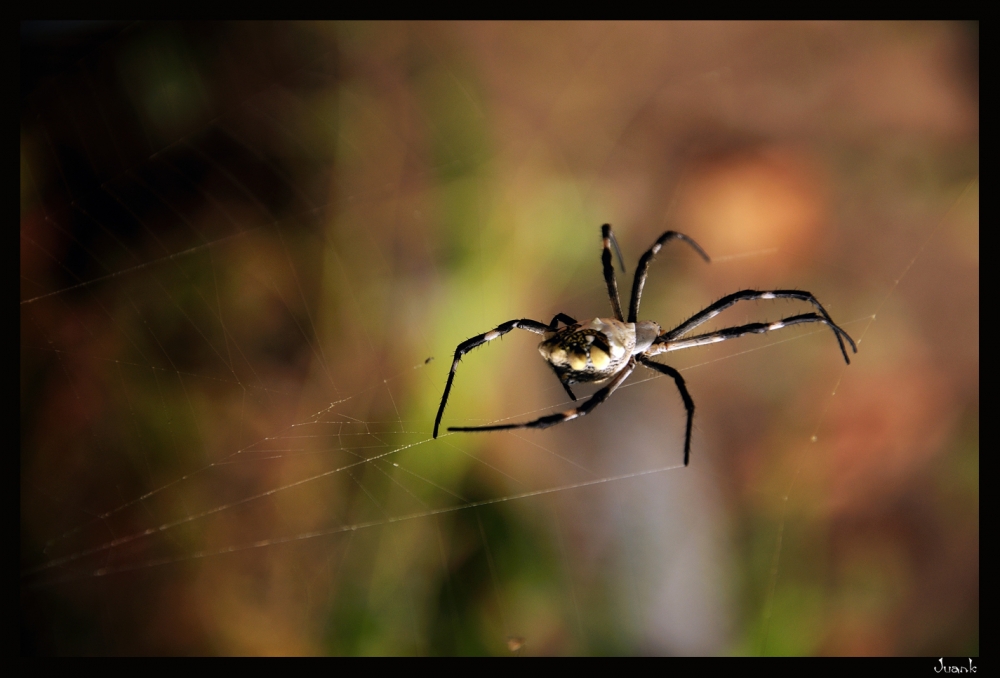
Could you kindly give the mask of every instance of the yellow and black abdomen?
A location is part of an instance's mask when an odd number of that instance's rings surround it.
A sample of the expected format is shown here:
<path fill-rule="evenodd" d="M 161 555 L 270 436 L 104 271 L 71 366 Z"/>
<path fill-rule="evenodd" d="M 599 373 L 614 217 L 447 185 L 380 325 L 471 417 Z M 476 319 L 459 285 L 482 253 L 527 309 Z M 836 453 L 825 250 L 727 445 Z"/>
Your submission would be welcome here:
<path fill-rule="evenodd" d="M 552 365 L 560 379 L 566 384 L 601 381 L 615 375 L 631 356 L 635 343 L 634 326 L 616 320 L 599 318 L 586 323 L 567 327 L 548 338 L 539 345 L 540 354 Z"/>

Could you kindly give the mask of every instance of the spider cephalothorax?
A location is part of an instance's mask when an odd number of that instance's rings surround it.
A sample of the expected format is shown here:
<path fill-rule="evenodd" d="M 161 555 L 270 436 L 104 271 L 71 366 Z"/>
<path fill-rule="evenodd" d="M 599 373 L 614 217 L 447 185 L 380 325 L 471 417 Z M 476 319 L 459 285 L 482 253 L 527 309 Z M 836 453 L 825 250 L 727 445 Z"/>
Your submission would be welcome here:
<path fill-rule="evenodd" d="M 615 248 L 623 273 L 624 267 L 610 224 L 602 227 L 602 264 L 614 318 L 598 318 L 582 323 L 565 314 L 557 314 L 548 325 L 529 319 L 511 320 L 486 333 L 468 339 L 457 347 L 435 422 L 433 435 L 436 439 L 458 364 L 465 353 L 516 328 L 544 335 L 544 340 L 539 346 L 540 355 L 551 365 L 570 398 L 577 399 L 570 387 L 574 383 L 611 381 L 578 407 L 565 412 L 544 416 L 530 422 L 472 427 L 449 427 L 448 431 L 488 431 L 524 428 L 544 428 L 585 415 L 606 399 L 626 380 L 638 363 L 673 378 L 687 410 L 684 464 L 689 462 L 694 405 L 679 371 L 650 359 L 658 354 L 727 340 L 751 333 L 763 333 L 796 324 L 816 322 L 826 324 L 834 333 L 846 362 L 850 362 L 844 341 L 856 352 L 856 346 L 848 334 L 834 323 L 825 310 L 811 293 L 795 290 L 760 291 L 744 290 L 726 296 L 669 331 L 662 331 L 659 325 L 651 321 L 637 321 L 638 308 L 649 264 L 665 243 L 674 239 L 684 241 L 707 261 L 708 257 L 699 245 L 683 234 L 673 231 L 664 232 L 639 260 L 633 284 L 627 322 L 622 313 L 610 249 Z M 752 323 L 687 337 L 691 331 L 741 300 L 795 299 L 808 302 L 818 311 L 788 317 L 771 323 Z"/>

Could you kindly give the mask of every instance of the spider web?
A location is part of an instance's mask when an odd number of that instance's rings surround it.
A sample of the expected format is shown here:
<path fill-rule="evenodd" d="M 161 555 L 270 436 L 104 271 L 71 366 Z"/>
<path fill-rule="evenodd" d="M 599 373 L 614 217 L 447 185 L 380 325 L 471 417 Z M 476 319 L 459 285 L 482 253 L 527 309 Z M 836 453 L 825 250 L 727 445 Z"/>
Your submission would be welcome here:
<path fill-rule="evenodd" d="M 21 638 L 25 653 L 477 654 L 716 653 L 978 654 L 978 57 L 975 28 L 950 25 L 547 25 L 23 24 L 21 156 Z M 860 344 L 846 368 L 827 329 L 797 328 L 666 356 L 684 375 L 698 408 L 691 466 L 683 468 L 683 409 L 671 382 L 642 369 L 589 417 L 544 431 L 429 435 L 456 343 L 512 318 L 591 317 L 609 314 L 599 263 L 599 224 L 614 222 L 628 267 L 664 228 L 675 227 L 697 239 L 714 258 L 708 268 L 683 248 L 661 252 L 645 288 L 641 315 L 668 327 L 735 289 L 808 288 Z M 514 332 L 463 359 L 443 424 L 520 421 L 571 406 L 535 349 L 537 336 Z M 720 315 L 716 328 L 802 313 L 794 303 L 759 302 Z"/>

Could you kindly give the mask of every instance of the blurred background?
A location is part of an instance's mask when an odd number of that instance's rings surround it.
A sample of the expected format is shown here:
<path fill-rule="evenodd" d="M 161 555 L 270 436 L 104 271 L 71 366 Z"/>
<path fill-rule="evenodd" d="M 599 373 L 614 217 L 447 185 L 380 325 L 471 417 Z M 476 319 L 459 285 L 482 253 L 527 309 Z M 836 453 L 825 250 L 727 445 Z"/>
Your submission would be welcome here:
<path fill-rule="evenodd" d="M 20 635 L 23 654 L 582 654 L 979 655 L 979 24 L 905 23 L 49 23 L 20 24 Z M 586 418 L 542 431 L 429 436 L 456 344 L 510 319 L 610 316 L 600 265 L 600 224 L 613 223 L 629 270 L 618 282 L 626 298 L 637 258 L 665 228 L 687 232 L 714 258 L 708 266 L 684 246 L 667 246 L 652 266 L 639 316 L 672 327 L 728 292 L 749 288 L 810 290 L 860 345 L 847 367 L 827 329 L 807 325 L 660 357 L 682 371 L 697 407 L 690 467 L 682 467 L 684 409 L 672 383 L 641 367 L 611 399 Z M 516 331 L 463 359 L 443 425 L 526 420 L 567 407 L 565 393 L 536 351 L 537 335 Z M 760 301 L 734 306 L 706 330 L 804 313 L 796 301 Z"/>

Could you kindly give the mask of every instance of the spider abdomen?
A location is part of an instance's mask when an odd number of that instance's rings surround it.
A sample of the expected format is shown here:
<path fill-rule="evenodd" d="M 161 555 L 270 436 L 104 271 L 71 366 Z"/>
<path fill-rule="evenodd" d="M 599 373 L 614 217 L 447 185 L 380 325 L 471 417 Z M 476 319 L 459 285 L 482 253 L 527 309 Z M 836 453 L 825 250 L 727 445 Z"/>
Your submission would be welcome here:
<path fill-rule="evenodd" d="M 602 381 L 619 372 L 633 353 L 636 345 L 635 325 L 612 319 L 595 318 L 589 322 L 568 326 L 550 335 L 546 334 L 546 340 L 539 344 L 539 352 L 552 366 L 562 381 L 568 384 L 583 382 Z"/>

